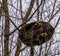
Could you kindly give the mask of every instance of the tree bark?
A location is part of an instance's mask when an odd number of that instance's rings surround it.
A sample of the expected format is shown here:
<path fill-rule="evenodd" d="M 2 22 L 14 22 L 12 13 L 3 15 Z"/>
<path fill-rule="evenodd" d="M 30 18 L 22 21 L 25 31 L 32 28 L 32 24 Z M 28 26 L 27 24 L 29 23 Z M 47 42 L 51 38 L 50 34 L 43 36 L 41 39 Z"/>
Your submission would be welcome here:
<path fill-rule="evenodd" d="M 37 20 L 39 23 L 39 8 L 37 11 Z M 39 5 L 39 0 L 36 0 L 36 4 L 38 8 Z"/>
<path fill-rule="evenodd" d="M 32 46 L 31 45 L 30 56 L 34 56 L 34 46 Z"/>
<path fill-rule="evenodd" d="M 3 8 L 5 15 L 5 23 L 4 36 L 4 56 L 9 56 L 9 19 L 8 11 L 7 0 L 3 0 L 2 2 L 3 4 Z M 8 17 L 6 17 L 7 15 Z"/>
<path fill-rule="evenodd" d="M 0 19 L 1 21 L 2 11 L 2 6 L 0 6 Z M 1 3 L 1 5 L 2 5 L 2 4 Z"/>

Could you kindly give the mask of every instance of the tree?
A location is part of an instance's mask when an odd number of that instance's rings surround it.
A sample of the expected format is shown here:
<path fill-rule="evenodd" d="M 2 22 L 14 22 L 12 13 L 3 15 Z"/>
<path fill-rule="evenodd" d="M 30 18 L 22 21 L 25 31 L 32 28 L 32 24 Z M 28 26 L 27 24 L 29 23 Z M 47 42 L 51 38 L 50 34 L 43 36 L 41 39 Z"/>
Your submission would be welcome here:
<path fill-rule="evenodd" d="M 58 52 L 60 52 L 59 48 L 59 44 L 60 40 L 56 41 L 53 40 L 53 38 L 54 38 L 55 40 L 54 35 L 56 35 L 56 30 L 60 30 L 58 29 L 58 25 L 60 28 L 59 24 L 60 18 L 59 12 L 60 14 L 60 6 L 59 8 L 60 4 L 59 0 L 52 0 L 54 1 L 48 0 L 50 1 L 42 0 L 30 0 L 32 1 L 28 0 L 30 1 L 26 0 L 12 0 L 14 1 L 10 0 L 2 0 L 0 10 L 0 20 L 2 23 L 1 22 L 1 27 L 0 28 L 2 29 L 1 34 L 1 41 L 2 39 L 1 43 L 2 49 L 1 51 L 2 55 L 0 56 L 11 56 L 9 55 L 14 56 L 25 56 L 23 55 L 30 56 L 35 56 L 33 55 L 38 56 L 52 56 L 59 55 L 60 53 Z M 54 27 L 55 31 L 52 37 L 54 37 L 49 41 L 49 43 L 47 43 L 47 42 L 41 45 L 36 47 L 35 45 L 35 47 L 33 46 L 30 47 L 23 44 L 20 38 L 19 34 L 20 32 L 19 31 L 24 28 L 26 24 L 30 23 L 30 21 L 34 21 L 32 22 L 36 21 L 40 22 L 38 21 L 44 21 L 49 22 L 49 24 L 53 25 L 54 23 Z M 57 46 L 55 46 L 56 43 Z M 55 48 L 52 48 L 53 47 Z"/>

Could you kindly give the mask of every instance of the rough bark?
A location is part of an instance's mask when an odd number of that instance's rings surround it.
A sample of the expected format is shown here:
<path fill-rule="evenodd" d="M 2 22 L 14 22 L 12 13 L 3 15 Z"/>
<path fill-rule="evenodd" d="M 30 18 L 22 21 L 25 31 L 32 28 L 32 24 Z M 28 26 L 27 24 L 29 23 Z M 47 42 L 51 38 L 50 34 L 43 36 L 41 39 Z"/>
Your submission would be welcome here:
<path fill-rule="evenodd" d="M 34 46 L 32 46 L 31 45 L 30 56 L 34 56 Z"/>
<path fill-rule="evenodd" d="M 4 56 L 9 56 L 9 19 L 8 11 L 7 0 L 3 0 L 2 2 L 3 4 L 3 8 L 5 15 L 5 23 L 4 36 Z M 7 15 L 8 17 L 6 17 Z"/>

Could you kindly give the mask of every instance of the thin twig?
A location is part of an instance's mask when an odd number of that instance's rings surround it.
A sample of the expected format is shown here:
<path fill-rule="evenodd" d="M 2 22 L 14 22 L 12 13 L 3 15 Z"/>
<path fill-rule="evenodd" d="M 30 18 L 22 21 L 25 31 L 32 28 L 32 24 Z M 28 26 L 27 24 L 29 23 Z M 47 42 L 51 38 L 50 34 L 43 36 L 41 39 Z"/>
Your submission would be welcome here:
<path fill-rule="evenodd" d="M 54 2 L 54 3 L 52 11 L 50 21 L 49 19 L 49 23 L 53 18 L 54 8 L 55 8 L 56 0 Z"/>
<path fill-rule="evenodd" d="M 59 17 L 57 22 L 54 28 L 56 28 L 59 22 L 60 18 L 60 17 Z"/>

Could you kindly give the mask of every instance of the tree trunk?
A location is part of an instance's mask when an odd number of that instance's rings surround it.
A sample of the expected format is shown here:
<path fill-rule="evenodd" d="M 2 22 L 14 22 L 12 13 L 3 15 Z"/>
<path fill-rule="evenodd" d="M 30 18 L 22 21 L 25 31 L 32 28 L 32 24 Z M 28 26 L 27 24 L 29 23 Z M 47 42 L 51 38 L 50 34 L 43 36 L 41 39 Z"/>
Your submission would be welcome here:
<path fill-rule="evenodd" d="M 30 56 L 34 56 L 34 46 L 32 46 L 31 45 Z"/>
<path fill-rule="evenodd" d="M 7 0 L 4 0 L 2 1 L 3 5 L 3 9 L 5 13 L 5 23 L 4 36 L 4 56 L 9 56 L 9 18 L 8 11 Z"/>

